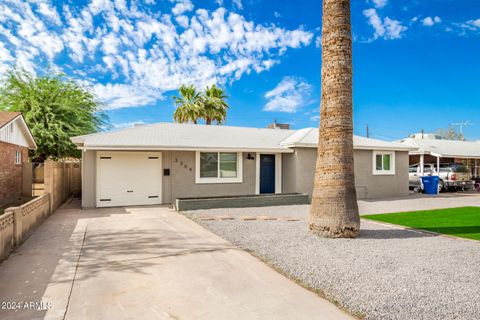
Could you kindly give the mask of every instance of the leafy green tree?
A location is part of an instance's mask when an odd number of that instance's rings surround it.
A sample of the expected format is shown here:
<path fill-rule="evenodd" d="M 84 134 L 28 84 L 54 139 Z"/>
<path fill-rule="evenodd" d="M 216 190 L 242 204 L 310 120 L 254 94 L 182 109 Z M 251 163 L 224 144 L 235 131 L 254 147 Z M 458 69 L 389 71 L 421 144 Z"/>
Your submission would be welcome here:
<path fill-rule="evenodd" d="M 40 76 L 36 76 L 23 69 L 14 69 L 7 73 L 0 83 L 0 110 L 22 112 L 39 148 L 31 154 L 33 161 L 42 162 L 48 158 L 57 159 L 69 157 L 80 157 L 80 152 L 70 140 L 70 137 L 97 132 L 108 122 L 106 115 L 100 111 L 102 105 L 89 89 L 68 78 L 63 74 L 47 74 Z"/>
<path fill-rule="evenodd" d="M 179 97 L 175 96 L 173 97 L 176 108 L 173 117 L 175 122 L 182 123 L 187 123 L 191 121 L 196 125 L 201 117 L 201 108 L 202 110 L 201 96 L 193 85 L 188 86 L 182 85 L 179 89 Z"/>
<path fill-rule="evenodd" d="M 228 107 L 229 107 L 225 100 L 227 97 L 222 89 L 218 87 L 215 84 L 209 87 L 207 86 L 205 90 L 202 94 L 202 99 L 203 105 L 202 116 L 205 120 L 206 124 L 209 125 L 214 121 L 218 124 L 224 123 L 226 119 L 226 115 Z"/>
<path fill-rule="evenodd" d="M 219 124 L 225 123 L 228 106 L 225 100 L 227 97 L 222 89 L 214 85 L 206 87 L 204 91 L 200 93 L 193 85 L 188 86 L 182 85 L 179 89 L 179 97 L 175 96 L 173 97 L 176 108 L 173 117 L 175 122 L 182 123 L 186 123 L 190 122 L 197 124 L 199 120 L 203 119 L 207 125 L 211 125 L 213 121 Z"/>

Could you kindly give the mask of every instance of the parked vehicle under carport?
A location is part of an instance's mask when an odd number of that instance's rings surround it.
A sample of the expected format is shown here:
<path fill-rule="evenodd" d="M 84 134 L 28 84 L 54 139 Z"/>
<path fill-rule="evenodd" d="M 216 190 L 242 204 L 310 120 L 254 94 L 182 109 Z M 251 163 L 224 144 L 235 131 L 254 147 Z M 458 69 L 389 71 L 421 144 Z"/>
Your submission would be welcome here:
<path fill-rule="evenodd" d="M 437 164 L 429 163 L 425 164 L 424 163 L 423 174 L 425 176 L 439 175 L 439 192 L 446 191 L 468 190 L 474 188 L 474 182 L 471 176 L 471 174 L 467 167 L 462 164 L 456 163 L 441 163 L 439 174 L 437 170 Z M 421 168 L 419 164 L 416 164 L 409 167 L 409 187 L 415 189 L 421 189 Z"/>

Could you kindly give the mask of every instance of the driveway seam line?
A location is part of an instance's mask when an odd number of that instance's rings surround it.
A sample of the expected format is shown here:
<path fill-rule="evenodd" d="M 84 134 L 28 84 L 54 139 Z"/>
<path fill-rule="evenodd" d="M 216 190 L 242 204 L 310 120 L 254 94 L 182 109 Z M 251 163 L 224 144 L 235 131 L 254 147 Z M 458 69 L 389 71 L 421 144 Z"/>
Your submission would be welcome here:
<path fill-rule="evenodd" d="M 86 237 L 88 227 L 88 223 L 86 224 L 84 232 L 81 246 L 79 251 L 74 273 L 70 289 L 68 296 L 64 314 L 62 319 L 65 320 L 68 310 L 75 282 L 76 277 L 78 270 L 79 263 L 84 245 Z"/>

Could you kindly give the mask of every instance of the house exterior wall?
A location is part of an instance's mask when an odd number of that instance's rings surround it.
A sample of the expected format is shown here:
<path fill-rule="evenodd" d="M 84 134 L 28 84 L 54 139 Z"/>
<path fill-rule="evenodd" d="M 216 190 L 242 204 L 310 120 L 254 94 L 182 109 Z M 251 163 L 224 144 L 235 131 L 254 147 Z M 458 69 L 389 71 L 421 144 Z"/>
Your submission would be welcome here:
<path fill-rule="evenodd" d="M 239 183 L 223 183 L 199 184 L 195 183 L 195 151 L 162 151 L 162 161 L 163 171 L 168 168 L 171 173 L 162 176 L 162 204 L 171 204 L 178 198 L 205 197 L 244 195 L 255 195 L 256 161 L 247 159 L 248 153 L 242 153 L 243 161 L 243 181 Z M 354 154 L 355 162 L 355 174 L 358 198 L 363 199 L 408 196 L 408 169 L 409 161 L 408 152 L 396 152 L 395 159 L 396 175 L 373 175 L 373 150 L 355 150 Z M 290 154 L 282 154 L 282 187 L 283 193 L 304 193 L 312 196 L 317 148 L 295 148 L 295 152 Z M 87 151 L 82 153 L 83 176 L 82 181 L 82 207 L 96 207 L 96 151 Z"/>
<path fill-rule="evenodd" d="M 250 195 L 255 193 L 255 161 L 246 159 L 248 153 L 242 153 L 243 161 L 243 183 L 227 183 L 195 184 L 195 151 L 162 151 L 162 163 L 163 169 L 170 169 L 170 176 L 162 175 L 162 204 L 169 204 L 173 203 L 176 198 L 240 195 Z M 96 151 L 87 151 L 82 153 L 82 207 L 88 208 L 96 206 Z"/>
<path fill-rule="evenodd" d="M 295 153 L 291 153 L 287 154 L 282 154 L 282 193 L 296 193 L 296 177 L 297 157 Z"/>
<path fill-rule="evenodd" d="M 164 169 L 170 169 L 170 177 L 163 176 L 163 203 L 173 203 L 176 198 L 220 196 L 247 195 L 255 194 L 255 160 L 247 160 L 247 153 L 242 153 L 243 161 L 243 181 L 240 183 L 227 183 L 195 184 L 195 151 L 163 151 L 163 165 Z"/>
<path fill-rule="evenodd" d="M 395 163 L 396 174 L 381 176 L 373 174 L 373 151 L 369 150 L 354 150 L 355 177 L 358 199 L 365 199 L 408 196 L 408 152 L 396 152 Z M 306 193 L 311 197 L 313 189 L 317 152 L 317 148 L 295 148 L 295 154 L 284 155 L 284 162 L 289 164 L 283 169 L 284 177 L 284 181 L 289 181 L 284 186 L 288 192 L 293 192 Z M 295 187 L 290 187 L 291 183 Z"/>
<path fill-rule="evenodd" d="M 355 175 L 357 190 L 365 192 L 365 198 L 369 199 L 376 198 L 383 198 L 408 196 L 409 192 L 408 174 L 409 160 L 408 151 L 395 151 L 395 175 L 373 175 L 373 151 L 365 150 L 355 150 Z"/>
<path fill-rule="evenodd" d="M 82 207 L 87 208 L 91 208 L 96 207 L 96 151 L 87 151 L 82 153 Z"/>
<path fill-rule="evenodd" d="M 23 186 L 23 165 L 28 162 L 28 148 L 26 147 L 0 141 L 0 204 L 4 204 L 14 199 L 22 196 Z M 16 151 L 21 151 L 21 164 L 15 164 L 16 155 Z"/>

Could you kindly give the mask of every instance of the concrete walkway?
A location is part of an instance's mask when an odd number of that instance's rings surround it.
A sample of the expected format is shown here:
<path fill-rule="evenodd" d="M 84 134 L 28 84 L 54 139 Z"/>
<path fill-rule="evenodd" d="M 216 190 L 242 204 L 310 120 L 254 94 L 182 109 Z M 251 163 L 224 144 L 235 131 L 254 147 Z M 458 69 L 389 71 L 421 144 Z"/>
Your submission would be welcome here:
<path fill-rule="evenodd" d="M 96 210 L 80 210 L 71 205 L 59 210 L 52 216 L 7 260 L 0 265 L 0 301 L 21 302 L 14 307 L 18 310 L 0 310 L 0 319 L 199 319 L 353 319 L 331 304 L 279 274 L 255 258 L 184 217 L 164 207 L 119 208 Z M 44 303 L 34 306 L 31 302 Z"/>

